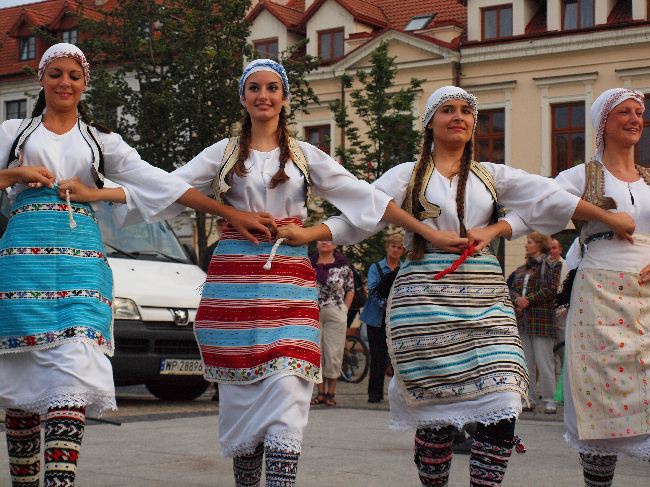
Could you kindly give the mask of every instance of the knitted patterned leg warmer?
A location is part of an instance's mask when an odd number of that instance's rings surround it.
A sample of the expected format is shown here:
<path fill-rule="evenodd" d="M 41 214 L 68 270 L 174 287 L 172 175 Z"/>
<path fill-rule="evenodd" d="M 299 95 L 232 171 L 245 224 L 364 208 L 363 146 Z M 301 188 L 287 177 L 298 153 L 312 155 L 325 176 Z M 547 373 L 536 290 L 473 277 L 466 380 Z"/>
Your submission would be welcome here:
<path fill-rule="evenodd" d="M 262 469 L 262 464 L 264 451 L 264 447 L 263 443 L 260 443 L 252 454 L 248 455 L 236 456 L 233 459 L 233 468 L 236 487 L 258 487 L 260 484 Z"/>
<path fill-rule="evenodd" d="M 48 409 L 45 426 L 45 468 L 44 483 L 45 487 L 70 487 L 74 486 L 78 458 L 84 431 L 85 419 L 85 407 L 64 407 Z"/>
<path fill-rule="evenodd" d="M 612 485 L 614 476 L 617 459 L 617 455 L 605 456 L 580 453 L 580 457 L 583 468 L 584 479 L 586 487 L 609 487 Z"/>
<path fill-rule="evenodd" d="M 474 438 L 472 445 L 469 465 L 470 471 L 470 487 L 496 487 L 501 486 L 513 448 L 516 447 L 517 453 L 525 453 L 526 449 L 519 437 L 515 436 L 512 440 L 503 440 L 493 443 L 484 439 Z"/>
<path fill-rule="evenodd" d="M 5 422 L 10 471 L 13 487 L 39 487 L 40 460 L 41 438 L 40 419 L 39 415 L 15 409 L 7 409 Z"/>
<path fill-rule="evenodd" d="M 266 482 L 266 487 L 294 487 L 296 479 L 298 462 L 300 453 L 273 448 L 265 446 Z"/>
<path fill-rule="evenodd" d="M 432 487 L 442 487 L 448 484 L 449 473 L 451 464 L 453 442 L 454 428 L 450 426 L 438 429 L 426 428 L 417 428 L 415 436 L 415 451 L 414 460 L 417 467 L 420 480 L 423 486 Z"/>

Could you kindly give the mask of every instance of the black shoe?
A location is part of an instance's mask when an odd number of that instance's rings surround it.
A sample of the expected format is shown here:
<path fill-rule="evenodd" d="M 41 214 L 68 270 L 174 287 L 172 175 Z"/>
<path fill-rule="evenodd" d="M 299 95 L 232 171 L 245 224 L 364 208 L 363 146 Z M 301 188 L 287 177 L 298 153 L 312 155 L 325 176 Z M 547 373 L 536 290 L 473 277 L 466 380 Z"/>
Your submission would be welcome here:
<path fill-rule="evenodd" d="M 379 403 L 383 401 L 383 398 L 375 397 L 369 397 L 368 399 L 368 403 Z"/>

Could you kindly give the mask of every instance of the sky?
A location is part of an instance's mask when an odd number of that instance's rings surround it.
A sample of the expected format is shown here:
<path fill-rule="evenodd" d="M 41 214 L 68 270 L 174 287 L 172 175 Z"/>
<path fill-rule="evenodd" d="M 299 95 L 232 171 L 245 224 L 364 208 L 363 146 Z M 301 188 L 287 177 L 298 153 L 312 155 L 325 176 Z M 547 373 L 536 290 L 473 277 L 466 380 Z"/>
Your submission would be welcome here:
<path fill-rule="evenodd" d="M 39 0 L 0 0 L 0 8 L 8 7 L 13 6 L 20 5 L 28 3 L 34 3 L 38 1 Z"/>

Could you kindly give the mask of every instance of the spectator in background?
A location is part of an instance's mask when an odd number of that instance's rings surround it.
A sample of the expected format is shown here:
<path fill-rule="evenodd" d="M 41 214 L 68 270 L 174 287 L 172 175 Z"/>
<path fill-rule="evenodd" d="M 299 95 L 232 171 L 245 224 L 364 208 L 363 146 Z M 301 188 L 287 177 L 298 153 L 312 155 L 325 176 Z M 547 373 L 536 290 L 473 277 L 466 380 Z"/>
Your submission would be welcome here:
<path fill-rule="evenodd" d="M 354 284 L 354 297 L 347 314 L 347 327 L 350 328 L 360 310 L 363 308 L 367 300 L 367 291 L 362 277 L 356 269 L 351 265 L 351 269 L 353 274 Z"/>
<path fill-rule="evenodd" d="M 510 278 L 510 295 L 514 304 L 529 373 L 529 388 L 527 410 L 534 410 L 536 397 L 537 373 L 539 370 L 539 381 L 541 385 L 542 398 L 545 404 L 544 413 L 549 414 L 556 414 L 556 404 L 553 398 L 555 387 L 555 379 L 553 345 L 556 334 L 554 300 L 556 294 L 561 266 L 552 264 L 548 256 L 551 246 L 551 238 L 538 232 L 533 232 L 527 236 L 525 247 L 527 262 L 515 270 Z"/>
<path fill-rule="evenodd" d="M 336 251 L 336 246 L 330 241 L 317 241 L 317 254 L 311 256 L 311 262 L 316 272 L 316 277 L 319 294 L 318 302 L 320 313 L 321 341 L 321 365 L 323 377 L 323 382 L 317 385 L 317 395 L 311 400 L 311 405 L 322 404 L 329 406 L 336 406 L 335 394 L 337 381 L 341 373 L 341 369 L 346 337 L 347 323 L 347 314 L 354 296 L 354 281 L 351 267 L 345 257 Z"/>
<path fill-rule="evenodd" d="M 568 311 L 566 307 L 558 307 L 555 312 L 555 317 L 556 337 L 554 343 L 554 359 L 556 380 L 562 373 L 562 369 L 564 349 L 561 345 L 564 341 L 564 336 L 567 313 Z M 551 246 L 549 253 L 549 261 L 554 265 L 560 266 L 559 278 L 558 281 L 557 292 L 561 292 L 564 282 L 569 270 L 569 268 L 562 255 L 563 248 L 560 242 L 556 239 L 552 237 Z"/>
<path fill-rule="evenodd" d="M 372 264 L 368 270 L 368 288 L 370 296 L 360 316 L 361 321 L 366 323 L 370 355 L 370 364 L 368 388 L 368 403 L 378 403 L 383 400 L 385 372 L 389 363 L 389 358 L 386 340 L 386 325 L 385 321 L 386 301 L 371 293 L 372 291 L 382 279 L 385 276 L 399 268 L 401 263 L 400 259 L 404 253 L 404 243 L 402 234 L 394 234 L 387 237 L 385 241 L 386 257 Z"/>
<path fill-rule="evenodd" d="M 202 264 L 201 268 L 207 273 L 210 262 L 215 249 L 218 243 L 225 228 L 227 227 L 228 223 L 226 219 L 218 217 L 216 221 L 218 235 L 217 240 L 207 247 Z"/>

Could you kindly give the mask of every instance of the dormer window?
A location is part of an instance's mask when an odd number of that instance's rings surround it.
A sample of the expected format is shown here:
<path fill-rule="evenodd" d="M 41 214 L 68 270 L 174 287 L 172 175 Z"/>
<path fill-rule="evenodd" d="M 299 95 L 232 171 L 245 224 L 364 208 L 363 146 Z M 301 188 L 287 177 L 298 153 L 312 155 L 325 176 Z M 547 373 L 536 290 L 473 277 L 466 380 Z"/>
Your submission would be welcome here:
<path fill-rule="evenodd" d="M 33 36 L 21 37 L 19 40 L 19 57 L 20 61 L 30 60 L 35 58 L 36 44 L 35 36 L 31 35 Z"/>
<path fill-rule="evenodd" d="M 412 17 L 404 29 L 406 31 L 414 31 L 421 30 L 427 28 L 430 23 L 434 18 L 435 14 L 427 14 L 425 15 L 420 15 Z"/>
<path fill-rule="evenodd" d="M 327 62 L 336 60 L 342 58 L 344 55 L 344 28 L 338 28 L 336 29 L 324 30 L 318 32 L 318 55 L 322 61 L 326 61 Z"/>
<path fill-rule="evenodd" d="M 65 30 L 61 32 L 61 38 L 62 42 L 64 42 L 77 45 L 78 35 L 78 29 L 74 28 L 76 29 Z"/>
<path fill-rule="evenodd" d="M 276 60 L 278 59 L 279 50 L 278 45 L 278 37 L 275 38 L 258 40 L 252 42 L 255 50 L 261 58 L 266 58 Z"/>
<path fill-rule="evenodd" d="M 498 39 L 512 36 L 513 30 L 513 15 L 512 4 L 506 4 L 497 6 L 481 8 L 482 30 L 482 40 Z"/>
<path fill-rule="evenodd" d="M 563 30 L 567 30 L 585 28 L 594 26 L 595 22 L 595 0 L 563 0 L 562 9 L 562 22 Z"/>

